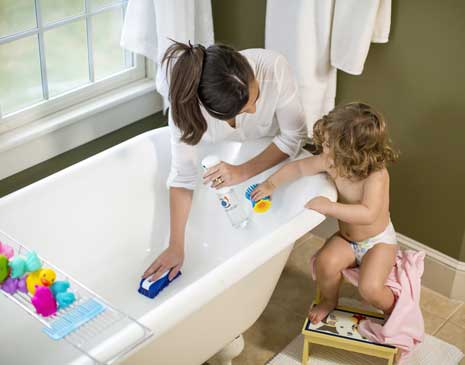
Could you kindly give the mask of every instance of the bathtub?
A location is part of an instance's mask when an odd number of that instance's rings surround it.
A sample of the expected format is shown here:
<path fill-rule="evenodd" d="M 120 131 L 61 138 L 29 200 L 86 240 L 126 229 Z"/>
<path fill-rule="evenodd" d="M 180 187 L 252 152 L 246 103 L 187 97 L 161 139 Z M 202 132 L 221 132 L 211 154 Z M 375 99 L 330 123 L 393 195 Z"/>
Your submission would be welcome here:
<path fill-rule="evenodd" d="M 154 335 L 142 345 L 120 358 L 117 362 L 126 365 L 162 364 L 199 365 L 249 328 L 258 318 L 266 306 L 296 240 L 325 219 L 323 215 L 303 208 L 304 203 L 314 196 L 321 195 L 336 200 L 335 186 L 322 174 L 301 179 L 276 191 L 270 211 L 262 215 L 252 214 L 248 226 L 240 231 L 232 228 L 214 193 L 201 185 L 194 193 L 193 205 L 186 231 L 186 252 L 182 275 L 152 301 L 136 293 L 141 273 L 168 243 L 169 212 L 169 197 L 165 182 L 170 168 L 170 137 L 168 128 L 160 128 L 140 135 L 0 199 L 0 229 L 40 254 L 152 330 Z M 79 352 L 62 341 L 53 341 L 40 332 L 42 326 L 0 294 L 1 325 L 0 336 L 1 351 L 0 363 L 7 365 L 65 364 L 84 361 Z M 239 164 L 257 154 L 269 144 L 269 138 L 245 143 L 227 142 L 200 148 L 199 159 L 213 152 L 226 161 Z M 273 168 L 236 187 L 242 197 L 248 184 L 261 181 L 277 168 Z M 100 351 L 110 358 L 118 349 L 102 343 Z"/>

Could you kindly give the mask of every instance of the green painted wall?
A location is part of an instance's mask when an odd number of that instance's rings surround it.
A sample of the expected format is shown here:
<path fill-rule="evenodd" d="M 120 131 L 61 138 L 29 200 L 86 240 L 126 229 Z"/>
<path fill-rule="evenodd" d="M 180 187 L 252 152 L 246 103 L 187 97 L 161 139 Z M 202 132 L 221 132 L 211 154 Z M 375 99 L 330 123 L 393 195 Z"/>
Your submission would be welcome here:
<path fill-rule="evenodd" d="M 212 0 L 212 5 L 215 35 L 216 41 L 233 46 L 238 49 L 255 48 L 264 48 L 264 35 L 266 7 L 266 0 Z"/>
<path fill-rule="evenodd" d="M 404 1 L 393 1 L 391 35 L 389 44 L 372 46 L 362 76 L 351 76 L 339 71 L 337 102 L 360 100 L 370 103 L 383 112 L 389 124 L 393 141 L 402 153 L 401 160 L 391 168 L 391 205 L 392 217 L 398 231 L 453 257 L 465 260 L 465 85 L 465 22 L 463 18 L 465 3 L 459 0 L 448 0 L 440 2 L 414 0 Z M 264 47 L 265 0 L 213 0 L 214 26 L 217 41 L 229 43 L 238 48 Z"/>

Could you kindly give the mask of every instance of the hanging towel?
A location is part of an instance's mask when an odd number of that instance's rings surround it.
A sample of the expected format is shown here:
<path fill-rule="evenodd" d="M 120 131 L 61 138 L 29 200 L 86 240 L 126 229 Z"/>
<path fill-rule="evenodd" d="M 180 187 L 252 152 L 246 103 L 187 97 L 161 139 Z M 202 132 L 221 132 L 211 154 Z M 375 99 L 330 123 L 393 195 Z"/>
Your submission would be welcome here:
<path fill-rule="evenodd" d="M 387 42 L 389 37 L 391 0 L 294 0 L 290 1 L 280 0 L 268 0 L 266 14 L 265 47 L 281 53 L 287 58 L 298 80 L 309 133 L 311 136 L 313 129 L 313 125 L 322 115 L 326 114 L 334 107 L 336 91 L 336 68 L 354 74 L 361 74 L 368 51 L 370 42 Z"/>
<path fill-rule="evenodd" d="M 382 43 L 388 42 L 390 29 L 391 7 L 391 0 L 340 0 L 335 2 L 331 42 L 331 65 L 350 74 L 361 75 L 371 42 Z"/>
<path fill-rule="evenodd" d="M 266 48 L 276 50 L 286 57 L 298 81 L 309 133 L 312 133 L 314 122 L 333 108 L 336 91 L 336 69 L 330 65 L 330 52 L 331 30 L 333 11 L 333 0 L 294 0 L 290 1 L 280 0 L 267 0 L 265 43 Z"/>
<path fill-rule="evenodd" d="M 131 0 L 128 4 L 121 39 L 121 46 L 126 49 L 135 53 L 140 54 L 155 62 L 159 66 L 164 53 L 171 43 L 170 39 L 186 43 L 189 41 L 194 44 L 198 43 L 208 46 L 214 43 L 212 12 L 210 0 Z M 165 109 L 168 105 L 168 88 L 164 73 L 161 67 L 157 67 L 156 83 L 158 92 L 163 96 Z"/>

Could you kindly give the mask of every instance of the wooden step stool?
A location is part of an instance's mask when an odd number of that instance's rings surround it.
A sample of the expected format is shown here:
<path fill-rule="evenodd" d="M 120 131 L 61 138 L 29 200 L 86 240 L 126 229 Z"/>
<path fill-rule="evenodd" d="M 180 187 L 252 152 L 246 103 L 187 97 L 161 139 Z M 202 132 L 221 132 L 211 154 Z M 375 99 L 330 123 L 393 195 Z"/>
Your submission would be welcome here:
<path fill-rule="evenodd" d="M 326 319 L 315 326 L 306 318 L 302 331 L 304 338 L 304 342 L 302 360 L 302 365 L 307 365 L 310 357 L 310 344 L 317 344 L 387 359 L 389 365 L 394 365 L 399 350 L 393 346 L 375 343 L 361 337 L 357 330 L 357 326 L 360 320 L 367 318 L 374 321 L 384 322 L 383 315 L 377 312 L 362 309 L 348 306 L 338 306 L 326 317 Z M 321 301 L 319 291 L 317 288 L 317 294 L 311 306 L 318 304 Z"/>

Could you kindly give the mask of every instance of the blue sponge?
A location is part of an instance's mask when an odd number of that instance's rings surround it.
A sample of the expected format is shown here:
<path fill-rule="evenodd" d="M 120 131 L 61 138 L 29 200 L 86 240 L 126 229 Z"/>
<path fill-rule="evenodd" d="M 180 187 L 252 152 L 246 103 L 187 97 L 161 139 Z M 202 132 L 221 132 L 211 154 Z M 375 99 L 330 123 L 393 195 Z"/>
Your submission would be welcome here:
<path fill-rule="evenodd" d="M 153 299 L 166 287 L 173 281 L 181 275 L 180 270 L 178 273 L 170 282 L 169 275 L 170 271 L 165 272 L 159 279 L 153 282 L 148 279 L 150 278 L 142 279 L 138 291 L 138 292 L 145 296 Z"/>

